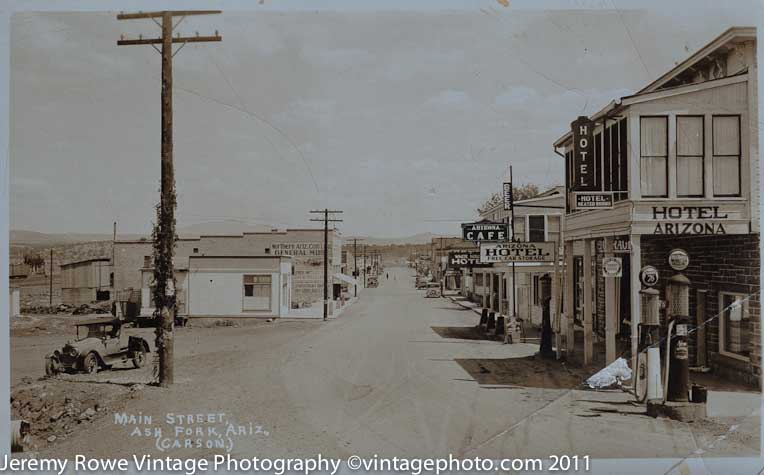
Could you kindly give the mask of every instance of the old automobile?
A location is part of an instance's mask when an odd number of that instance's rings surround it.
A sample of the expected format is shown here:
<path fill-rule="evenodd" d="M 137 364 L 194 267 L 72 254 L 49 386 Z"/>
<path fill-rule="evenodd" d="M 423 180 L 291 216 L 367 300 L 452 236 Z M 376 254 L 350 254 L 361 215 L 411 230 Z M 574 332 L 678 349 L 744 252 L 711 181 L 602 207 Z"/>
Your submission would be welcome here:
<path fill-rule="evenodd" d="M 78 372 L 95 373 L 101 369 L 110 369 L 113 365 L 121 363 L 131 363 L 134 368 L 141 368 L 145 363 L 147 354 L 150 350 L 149 344 L 144 338 L 134 335 L 127 335 L 123 330 L 123 323 L 118 319 L 109 319 L 78 323 L 76 327 L 76 340 L 67 342 L 62 348 L 55 351 L 45 357 L 45 370 L 47 375 L 54 375 L 60 372 Z"/>
<path fill-rule="evenodd" d="M 429 282 L 426 287 L 426 293 L 425 297 L 430 298 L 441 297 L 440 283 L 436 282 Z"/>

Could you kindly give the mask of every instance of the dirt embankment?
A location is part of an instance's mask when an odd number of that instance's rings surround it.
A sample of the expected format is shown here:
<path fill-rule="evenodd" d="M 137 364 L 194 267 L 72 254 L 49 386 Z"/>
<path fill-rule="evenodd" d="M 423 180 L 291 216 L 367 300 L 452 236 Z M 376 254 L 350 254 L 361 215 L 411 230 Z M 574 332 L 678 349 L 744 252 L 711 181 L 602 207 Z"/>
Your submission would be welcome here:
<path fill-rule="evenodd" d="M 86 430 L 88 426 L 98 420 L 121 410 L 130 399 L 139 398 L 146 387 L 140 384 L 128 385 L 107 384 L 92 382 L 77 382 L 52 379 L 42 379 L 34 382 L 28 377 L 23 382 L 11 391 L 11 420 L 24 420 L 30 423 L 30 432 L 24 450 L 39 450 L 65 439 L 77 431 Z"/>

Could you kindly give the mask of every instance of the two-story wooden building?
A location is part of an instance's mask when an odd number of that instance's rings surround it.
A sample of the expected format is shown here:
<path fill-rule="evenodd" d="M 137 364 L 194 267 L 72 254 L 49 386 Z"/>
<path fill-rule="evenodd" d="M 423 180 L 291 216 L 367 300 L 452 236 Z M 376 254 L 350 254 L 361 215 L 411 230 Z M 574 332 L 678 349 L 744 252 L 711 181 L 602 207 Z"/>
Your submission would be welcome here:
<path fill-rule="evenodd" d="M 548 262 L 524 262 L 522 263 L 495 263 L 488 266 L 474 267 L 471 271 L 471 294 L 476 302 L 502 315 L 511 316 L 516 310 L 516 316 L 535 325 L 540 325 L 542 313 L 542 300 L 540 280 L 544 275 L 555 276 L 555 264 Z M 524 242 L 554 242 L 558 250 L 556 255 L 561 256 L 560 242 L 560 234 L 565 196 L 565 187 L 559 186 L 548 189 L 534 197 L 515 202 L 514 217 L 514 226 L 512 226 L 512 212 L 504 209 L 503 202 L 499 201 L 481 210 L 480 219 L 490 222 L 509 223 L 510 234 L 509 239 L 513 239 L 511 232 L 514 228 L 514 240 Z M 553 279 L 554 292 L 551 306 L 553 315 L 557 306 L 557 279 Z"/>
<path fill-rule="evenodd" d="M 591 362 L 594 342 L 604 340 L 607 362 L 617 357 L 617 341 L 625 341 L 633 358 L 637 351 L 641 309 L 640 290 L 649 284 L 659 291 L 659 299 L 666 302 L 667 281 L 679 272 L 690 280 L 689 313 L 692 323 L 688 349 L 690 366 L 706 367 L 719 374 L 761 385 L 759 301 L 759 179 L 756 40 L 755 28 L 732 27 L 697 52 L 634 94 L 613 101 L 588 119 L 593 128 L 591 156 L 576 157 L 575 129 L 554 142 L 555 151 L 565 158 L 567 206 L 564 229 L 565 261 L 564 321 L 563 329 L 569 353 L 573 351 L 574 332 L 584 332 L 584 359 Z M 602 263 L 605 256 L 622 257 L 622 277 L 602 277 Z M 582 189 L 600 191 L 603 201 L 576 201 Z M 676 250 L 689 259 L 669 263 L 669 255 Z M 645 284 L 640 275 L 644 267 L 654 280 Z M 667 309 L 661 306 L 660 322 L 665 323 Z"/>

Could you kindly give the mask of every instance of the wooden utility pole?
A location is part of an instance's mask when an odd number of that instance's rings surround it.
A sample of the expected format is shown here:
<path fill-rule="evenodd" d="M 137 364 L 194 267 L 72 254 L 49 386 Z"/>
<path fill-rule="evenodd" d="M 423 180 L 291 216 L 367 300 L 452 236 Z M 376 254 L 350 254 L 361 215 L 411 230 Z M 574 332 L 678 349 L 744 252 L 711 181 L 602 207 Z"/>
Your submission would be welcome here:
<path fill-rule="evenodd" d="M 337 214 L 343 212 L 339 210 L 333 210 L 325 209 L 323 210 L 314 210 L 309 212 L 313 214 L 324 214 L 323 218 L 310 219 L 313 221 L 324 221 L 324 261 L 323 265 L 324 269 L 324 294 L 323 317 L 325 321 L 328 319 L 328 304 L 329 300 L 328 283 L 328 222 L 341 222 L 344 220 L 338 219 L 329 219 L 329 214 Z"/>
<path fill-rule="evenodd" d="M 512 313 L 515 318 L 519 317 L 517 313 L 516 277 L 515 262 L 513 259 L 512 264 L 512 295 L 511 295 L 513 304 L 512 307 Z M 512 188 L 512 205 L 510 211 L 510 219 L 511 239 L 513 243 L 517 241 L 515 233 L 514 193 L 514 189 Z M 515 187 L 514 186 L 512 167 L 511 164 L 509 168 L 510 174 L 510 187 Z M 501 294 L 498 298 L 501 299 Z"/>
<path fill-rule="evenodd" d="M 354 259 L 354 278 L 356 282 L 354 286 L 354 296 L 357 297 L 357 289 L 358 285 L 357 285 L 360 274 L 358 273 L 357 262 L 357 242 L 360 240 L 357 238 L 353 238 L 354 244 L 353 243 Z"/>
<path fill-rule="evenodd" d="M 49 289 L 49 306 L 52 307 L 53 305 L 53 248 L 51 248 L 50 251 L 50 266 Z"/>
<path fill-rule="evenodd" d="M 151 45 L 161 56 L 161 196 L 157 214 L 158 222 L 154 232 L 154 274 L 155 290 L 154 294 L 155 316 L 157 320 L 157 349 L 159 357 L 158 385 L 165 387 L 173 383 L 173 331 L 176 308 L 173 263 L 172 263 L 175 241 L 175 219 L 174 214 L 176 202 L 173 157 L 172 65 L 173 56 L 187 43 L 221 41 L 221 36 L 216 32 L 211 36 L 197 36 L 190 37 L 172 36 L 173 30 L 186 16 L 216 14 L 221 12 L 217 10 L 203 11 L 166 11 L 133 13 L 116 15 L 118 20 L 150 19 L 161 27 L 162 35 L 158 38 L 119 39 L 117 45 Z M 180 47 L 173 53 L 172 43 L 179 43 Z M 174 25 L 173 17 L 181 17 Z M 160 50 L 154 45 L 162 45 Z"/>
<path fill-rule="evenodd" d="M 112 270 L 113 272 L 113 268 L 115 259 L 115 251 L 114 244 L 116 243 L 117 223 L 115 220 L 113 223 L 113 235 L 112 256 L 111 262 L 112 266 Z"/>

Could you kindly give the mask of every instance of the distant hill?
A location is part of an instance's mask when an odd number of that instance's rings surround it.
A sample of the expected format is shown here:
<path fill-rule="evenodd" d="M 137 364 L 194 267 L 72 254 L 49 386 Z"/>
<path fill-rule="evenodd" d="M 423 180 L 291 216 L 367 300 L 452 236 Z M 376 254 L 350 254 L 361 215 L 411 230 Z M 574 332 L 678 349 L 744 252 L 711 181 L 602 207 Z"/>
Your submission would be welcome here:
<path fill-rule="evenodd" d="M 448 236 L 435 234 L 427 232 L 428 233 L 419 233 L 411 236 L 395 238 L 383 238 L 367 237 L 358 236 L 358 239 L 363 239 L 364 244 L 371 245 L 394 245 L 417 244 L 430 244 L 433 238 L 440 237 L 456 237 L 454 236 Z M 346 243 L 353 238 L 352 237 L 344 237 Z"/>
<path fill-rule="evenodd" d="M 11 230 L 9 238 L 11 245 L 20 245 L 32 247 L 47 247 L 80 242 L 99 241 L 112 240 L 113 236 L 109 234 L 85 233 L 43 233 L 34 231 L 22 230 Z M 117 239 L 137 239 L 142 236 L 138 234 L 118 234 Z"/>
<path fill-rule="evenodd" d="M 96 241 L 112 241 L 112 234 L 102 233 L 47 233 L 25 230 L 11 230 L 9 238 L 11 246 L 38 247 L 48 247 L 74 243 Z M 218 235 L 241 234 L 245 232 L 269 232 L 272 226 L 256 224 L 250 224 L 233 221 L 216 221 L 180 226 L 176 229 L 177 235 L 192 237 L 203 235 Z M 129 233 L 125 234 L 117 233 L 117 240 L 136 240 L 149 235 Z"/>
<path fill-rule="evenodd" d="M 241 234 L 247 232 L 269 232 L 274 227 L 266 224 L 253 224 L 232 220 L 221 220 L 194 224 L 178 227 L 176 232 L 182 236 L 219 235 Z"/>

